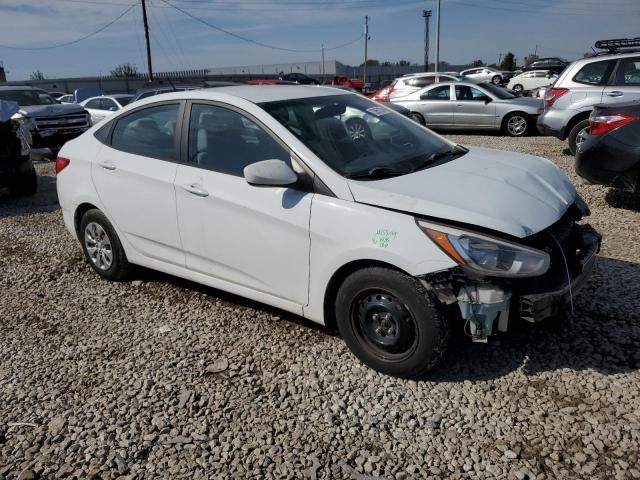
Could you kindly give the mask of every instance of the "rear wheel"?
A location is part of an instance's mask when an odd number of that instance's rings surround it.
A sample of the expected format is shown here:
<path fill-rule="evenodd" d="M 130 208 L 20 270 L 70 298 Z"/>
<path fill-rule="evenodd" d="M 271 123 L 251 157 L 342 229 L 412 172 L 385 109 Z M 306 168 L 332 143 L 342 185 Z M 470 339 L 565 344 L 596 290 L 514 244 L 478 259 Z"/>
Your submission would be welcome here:
<path fill-rule="evenodd" d="M 422 125 L 426 125 L 426 122 L 424 118 L 420 113 L 416 112 L 411 112 L 410 115 L 413 120 L 421 124 Z"/>
<path fill-rule="evenodd" d="M 496 75 L 492 77 L 491 82 L 492 83 L 497 86 L 500 85 L 500 84 L 502 80 L 500 75 Z"/>
<path fill-rule="evenodd" d="M 335 305 L 337 325 L 341 335 L 350 349 L 363 363 L 382 373 L 400 377 L 416 378 L 422 376 L 434 367 L 445 354 L 449 339 L 449 326 L 440 305 L 415 278 L 391 269 L 380 267 L 370 267 L 355 272 L 346 278 L 338 292 Z"/>
<path fill-rule="evenodd" d="M 116 281 L 124 279 L 132 270 L 132 266 L 128 261 L 122 246 L 114 229 L 103 213 L 95 208 L 86 212 L 82 218 L 79 231 L 81 243 L 86 259 L 96 273 L 106 279 Z"/>
<path fill-rule="evenodd" d="M 588 138 L 589 130 L 589 120 L 585 119 L 577 123 L 571 130 L 568 137 L 568 143 L 571 154 L 575 155 L 578 150 L 579 146 Z"/>
<path fill-rule="evenodd" d="M 16 196 L 33 196 L 37 191 L 37 182 L 38 184 L 37 175 L 35 170 L 36 169 L 32 167 L 28 172 L 22 174 L 18 177 L 13 185 L 9 188 L 11 195 Z"/>
<path fill-rule="evenodd" d="M 531 121 L 529 116 L 524 113 L 518 112 L 512 112 L 505 117 L 503 124 L 503 129 L 506 134 L 513 137 L 520 137 L 526 135 L 530 128 Z"/>
<path fill-rule="evenodd" d="M 513 86 L 512 90 L 517 93 L 521 93 L 524 89 L 522 85 L 521 84 L 517 84 Z"/>

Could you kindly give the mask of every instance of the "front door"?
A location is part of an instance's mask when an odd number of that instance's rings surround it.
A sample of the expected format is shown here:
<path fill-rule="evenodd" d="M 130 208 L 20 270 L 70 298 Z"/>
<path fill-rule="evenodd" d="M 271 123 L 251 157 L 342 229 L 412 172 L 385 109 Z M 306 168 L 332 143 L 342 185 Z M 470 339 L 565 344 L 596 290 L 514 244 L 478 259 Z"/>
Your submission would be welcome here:
<path fill-rule="evenodd" d="M 138 253 L 147 257 L 164 261 L 181 266 L 185 263 L 180 240 L 176 215 L 174 181 L 177 169 L 178 148 L 176 134 L 176 124 L 181 107 L 180 103 L 168 103 L 135 110 L 119 118 L 114 125 L 110 141 L 98 153 L 92 165 L 92 178 L 99 197 L 107 214 Z"/>
<path fill-rule="evenodd" d="M 248 185 L 243 176 L 243 167 L 262 160 L 280 159 L 293 166 L 290 153 L 257 123 L 246 115 L 223 105 L 194 103 L 189 106 L 188 141 L 185 164 L 179 166 L 175 182 L 179 223 L 188 268 L 216 279 L 303 306 L 307 304 L 309 265 L 309 225 L 312 194 L 287 187 L 259 187 Z"/>
<path fill-rule="evenodd" d="M 453 112 L 453 106 L 451 100 L 451 90 L 450 85 L 442 85 L 430 88 L 420 95 L 420 99 L 416 109 L 423 117 L 427 126 L 436 128 L 441 127 L 450 127 L 454 125 Z"/>
<path fill-rule="evenodd" d="M 465 85 L 455 85 L 455 92 L 456 98 L 454 102 L 454 122 L 457 128 L 485 128 L 495 126 L 496 116 L 495 117 L 496 108 L 494 103 L 489 95 L 477 88 Z"/>

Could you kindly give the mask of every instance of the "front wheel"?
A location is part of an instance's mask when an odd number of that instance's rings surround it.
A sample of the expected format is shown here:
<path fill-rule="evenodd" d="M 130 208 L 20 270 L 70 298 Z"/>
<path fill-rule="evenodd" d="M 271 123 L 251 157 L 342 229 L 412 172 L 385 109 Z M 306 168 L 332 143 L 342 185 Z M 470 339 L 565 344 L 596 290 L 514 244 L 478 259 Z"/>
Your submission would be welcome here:
<path fill-rule="evenodd" d="M 578 122 L 571 130 L 568 137 L 568 143 L 571 154 L 575 155 L 579 148 L 582 143 L 588 138 L 589 132 L 589 120 L 585 118 L 585 120 Z"/>
<path fill-rule="evenodd" d="M 449 340 L 449 325 L 440 305 L 417 279 L 397 271 L 381 267 L 371 267 L 354 272 L 345 279 L 338 292 L 335 305 L 338 330 L 349 348 L 363 363 L 384 374 L 407 378 L 420 378 L 438 364 L 445 354 Z"/>
<path fill-rule="evenodd" d="M 116 281 L 124 279 L 132 270 L 132 266 L 128 261 L 123 248 L 114 228 L 102 212 L 93 208 L 85 213 L 81 221 L 79 234 L 82 247 L 87 261 L 98 275 L 109 280 Z"/>
<path fill-rule="evenodd" d="M 411 118 L 418 123 L 424 126 L 426 125 L 426 122 L 424 117 L 419 113 L 415 112 L 411 112 L 410 115 Z"/>
<path fill-rule="evenodd" d="M 518 112 L 514 112 L 507 115 L 504 120 L 503 127 L 505 133 L 510 136 L 515 137 L 520 137 L 525 136 L 528 132 L 531 125 L 531 121 L 529 116 L 523 113 Z"/>
<path fill-rule="evenodd" d="M 500 84 L 502 80 L 500 75 L 494 75 L 496 76 L 492 77 L 491 82 L 492 83 L 497 86 L 500 85 Z"/>
<path fill-rule="evenodd" d="M 521 84 L 517 84 L 513 86 L 512 90 L 517 93 L 521 93 L 524 89 L 522 85 Z"/>

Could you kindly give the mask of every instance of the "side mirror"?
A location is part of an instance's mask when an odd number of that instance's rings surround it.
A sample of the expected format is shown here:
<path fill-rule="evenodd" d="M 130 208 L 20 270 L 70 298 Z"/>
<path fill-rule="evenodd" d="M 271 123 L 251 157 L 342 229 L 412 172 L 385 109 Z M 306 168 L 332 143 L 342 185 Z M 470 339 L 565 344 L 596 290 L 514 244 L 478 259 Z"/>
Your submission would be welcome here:
<path fill-rule="evenodd" d="M 291 167 L 281 160 L 275 159 L 258 161 L 244 168 L 244 178 L 250 185 L 259 186 L 286 186 L 294 184 L 298 181 L 298 175 L 293 171 Z"/>

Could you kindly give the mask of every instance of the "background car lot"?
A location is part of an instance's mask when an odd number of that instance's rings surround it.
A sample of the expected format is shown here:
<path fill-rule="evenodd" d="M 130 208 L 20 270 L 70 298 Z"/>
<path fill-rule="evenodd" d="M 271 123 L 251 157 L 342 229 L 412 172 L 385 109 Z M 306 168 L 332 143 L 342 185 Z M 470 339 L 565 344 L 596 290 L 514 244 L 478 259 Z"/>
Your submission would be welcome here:
<path fill-rule="evenodd" d="M 640 244 L 632 240 L 640 233 L 640 204 L 629 194 L 597 186 L 577 186 L 593 211 L 590 223 L 605 235 L 596 275 L 575 301 L 575 313 L 558 326 L 523 328 L 490 346 L 469 345 L 465 338 L 456 338 L 443 368 L 422 383 L 379 376 L 352 357 L 343 342 L 292 316 L 237 297 L 160 274 L 142 271 L 130 283 L 116 284 L 101 281 L 81 259 L 81 250 L 64 229 L 56 198 L 52 164 L 39 164 L 41 190 L 34 198 L 11 200 L 0 192 L 0 400 L 0 478 L 15 478 L 26 469 L 44 477 L 193 477 L 264 477 L 357 478 L 357 473 L 380 478 L 470 477 L 533 478 L 633 478 L 638 475 L 640 350 L 640 300 L 636 292 L 640 276 Z M 509 138 L 496 136 L 450 135 L 455 142 L 526 152 L 552 159 L 578 184 L 571 157 L 562 153 L 563 144 L 550 137 Z"/>

